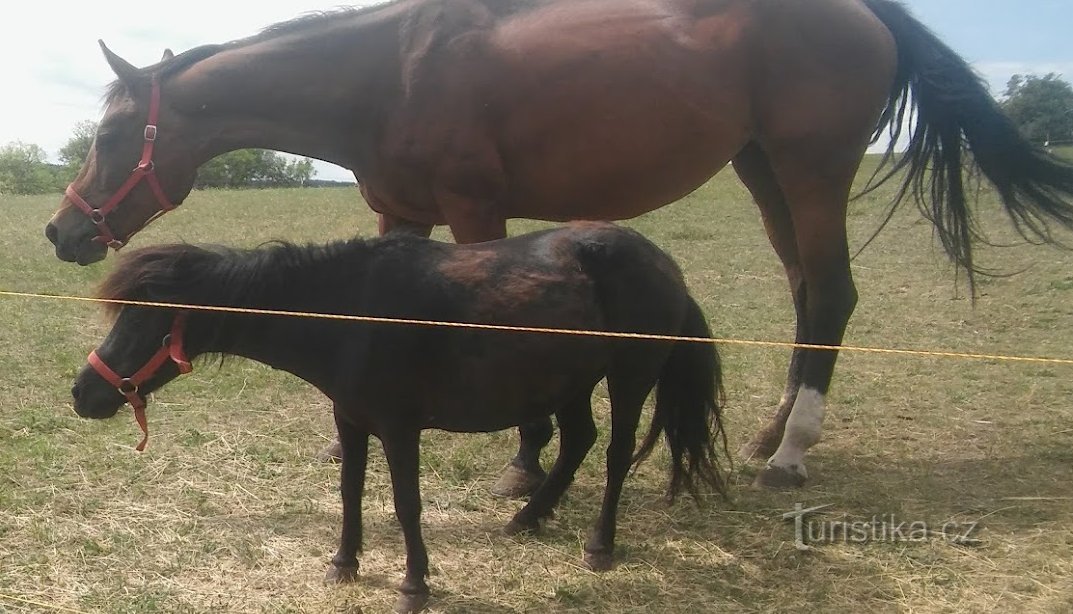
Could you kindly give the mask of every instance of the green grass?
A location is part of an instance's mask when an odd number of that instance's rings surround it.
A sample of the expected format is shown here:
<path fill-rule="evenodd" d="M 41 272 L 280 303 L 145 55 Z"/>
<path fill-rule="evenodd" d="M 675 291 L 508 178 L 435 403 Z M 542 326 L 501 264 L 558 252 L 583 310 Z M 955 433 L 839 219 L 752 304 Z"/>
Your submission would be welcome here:
<path fill-rule="evenodd" d="M 423 448 L 424 528 L 432 562 L 433 612 L 963 611 L 1070 611 L 1073 607 L 1073 388 L 1070 366 L 844 352 L 836 370 L 824 440 L 812 451 L 808 489 L 783 494 L 750 488 L 756 465 L 737 466 L 733 502 L 663 504 L 665 458 L 657 455 L 627 482 L 620 517 L 620 566 L 605 575 L 581 569 L 581 544 L 596 515 L 602 490 L 604 435 L 588 458 L 556 518 L 540 537 L 506 538 L 499 531 L 520 504 L 490 497 L 488 488 L 517 445 L 515 432 L 471 436 L 427 432 Z M 70 410 L 69 387 L 74 374 L 108 328 L 96 307 L 78 303 L 0 297 L 0 594 L 79 611 L 122 612 L 383 612 L 392 604 L 405 560 L 381 452 L 371 451 L 365 510 L 366 547 L 360 584 L 340 589 L 320 583 L 339 531 L 338 469 L 311 460 L 332 433 L 329 403 L 293 377 L 239 359 L 221 368 L 204 364 L 157 395 L 149 410 L 152 437 L 146 454 L 131 451 L 140 434 L 127 413 L 105 423 L 80 420 Z M 908 206 L 852 265 L 861 298 L 845 339 L 853 345 L 1073 358 L 1073 253 L 1025 245 L 979 250 L 981 264 L 1020 275 L 982 279 L 975 308 L 933 241 L 930 227 Z M 629 222 L 679 260 L 718 337 L 789 341 L 793 323 L 785 279 L 749 197 L 729 171 L 681 202 Z M 375 233 L 375 220 L 354 189 L 203 192 L 137 237 L 134 246 L 178 240 L 252 246 L 275 237 L 308 242 Z M 0 289 L 87 295 L 113 262 L 82 268 L 57 261 L 41 232 L 59 197 L 0 198 Z M 980 544 L 969 547 L 944 542 L 835 544 L 797 551 L 792 526 L 779 518 L 796 504 L 830 504 L 828 519 L 866 520 L 877 514 L 931 523 L 981 521 Z M 763 423 L 782 390 L 787 351 L 729 345 L 721 348 L 727 367 L 729 430 L 734 448 Z M 888 190 L 850 205 L 851 245 L 862 245 L 881 221 Z M 1015 241 L 991 195 L 984 193 L 984 223 L 998 243 Z M 0 611 L 39 610 L 0 597 Z M 598 389 L 595 406 L 606 421 L 606 394 Z M 512 234 L 547 225 L 517 220 Z"/>

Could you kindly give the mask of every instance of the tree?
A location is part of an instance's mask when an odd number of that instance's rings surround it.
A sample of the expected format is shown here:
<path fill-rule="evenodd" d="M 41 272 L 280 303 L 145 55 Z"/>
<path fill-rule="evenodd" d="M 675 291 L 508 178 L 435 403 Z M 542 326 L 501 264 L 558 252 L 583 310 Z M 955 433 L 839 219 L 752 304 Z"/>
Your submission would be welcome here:
<path fill-rule="evenodd" d="M 283 156 L 272 151 L 257 149 L 245 149 L 227 153 L 217 157 L 200 167 L 195 185 L 199 188 L 285 187 L 305 185 L 315 174 L 311 160 L 307 159 L 289 161 Z"/>
<path fill-rule="evenodd" d="M 1021 130 L 1025 137 L 1036 143 L 1073 141 L 1073 87 L 1054 73 L 1043 76 L 1014 74 L 1009 80 L 1002 105 L 1007 114 Z"/>
<path fill-rule="evenodd" d="M 98 127 L 98 122 L 86 120 L 77 124 L 72 131 L 73 135 L 59 152 L 59 160 L 69 172 L 71 178 L 73 178 L 89 155 Z"/>
<path fill-rule="evenodd" d="M 0 148 L 0 193 L 29 194 L 39 194 L 60 190 L 63 182 L 51 165 L 47 164 L 45 151 L 39 145 L 14 142 Z"/>

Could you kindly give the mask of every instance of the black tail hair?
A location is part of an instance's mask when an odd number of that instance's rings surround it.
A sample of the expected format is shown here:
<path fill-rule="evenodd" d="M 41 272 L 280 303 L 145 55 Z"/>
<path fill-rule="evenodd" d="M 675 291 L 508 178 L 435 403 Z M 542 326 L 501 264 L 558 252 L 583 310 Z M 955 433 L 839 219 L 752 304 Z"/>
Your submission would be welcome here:
<path fill-rule="evenodd" d="M 903 170 L 906 176 L 885 222 L 905 196 L 911 193 L 923 215 L 932 222 L 948 256 L 967 273 L 971 293 L 975 297 L 975 274 L 984 272 L 974 264 L 972 242 L 976 240 L 987 242 L 967 202 L 963 169 L 977 169 L 994 185 L 1016 229 L 1026 241 L 1060 244 L 1051 234 L 1050 223 L 1055 222 L 1066 228 L 1073 228 L 1073 166 L 1026 140 L 988 92 L 987 88 L 969 65 L 897 2 L 890 0 L 861 0 L 891 32 L 898 47 L 898 70 L 895 83 L 874 139 L 887 132 L 892 142 L 864 194 L 873 190 Z M 906 120 L 915 114 L 916 123 L 906 152 L 895 160 L 894 149 Z"/>
<path fill-rule="evenodd" d="M 665 433 L 671 453 L 671 477 L 667 495 L 671 502 L 684 487 L 695 499 L 698 495 L 698 481 L 727 497 L 727 480 L 718 462 L 720 453 L 728 459 L 727 440 L 722 418 L 722 408 L 725 402 L 720 359 L 714 344 L 698 342 L 677 342 L 663 368 L 657 385 L 655 410 L 651 426 L 632 461 L 635 466 L 649 456 L 661 433 Z M 681 335 L 685 336 L 711 338 L 711 333 L 702 311 L 695 301 L 690 298 L 689 310 Z"/>

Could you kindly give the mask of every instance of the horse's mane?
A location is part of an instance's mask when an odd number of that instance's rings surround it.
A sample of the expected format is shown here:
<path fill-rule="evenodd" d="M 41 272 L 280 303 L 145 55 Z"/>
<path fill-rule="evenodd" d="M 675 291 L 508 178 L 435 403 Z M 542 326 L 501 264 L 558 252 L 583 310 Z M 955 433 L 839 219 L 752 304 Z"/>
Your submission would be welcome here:
<path fill-rule="evenodd" d="M 207 45 L 196 47 L 181 53 L 170 59 L 140 69 L 139 74 L 147 78 L 155 74 L 163 78 L 180 72 L 203 60 L 210 58 L 223 51 L 236 48 L 319 27 L 337 20 L 375 12 L 395 3 L 396 0 L 389 0 L 369 5 L 357 7 L 343 7 L 331 10 L 309 12 L 290 20 L 270 25 L 252 36 L 224 43 Z M 536 5 L 543 0 L 480 0 L 495 15 L 509 15 Z M 127 94 L 127 86 L 120 80 L 114 80 L 107 88 L 104 99 L 106 105 Z"/>
<path fill-rule="evenodd" d="M 276 242 L 254 249 L 238 249 L 215 245 L 169 244 L 142 248 L 121 256 L 116 266 L 99 286 L 96 294 L 102 301 L 142 301 L 225 306 L 241 306 L 264 294 L 267 287 L 287 279 L 287 271 L 308 271 L 319 263 L 338 258 L 359 258 L 365 253 L 368 243 L 360 238 L 323 245 L 301 246 L 285 242 Z M 125 305 L 118 303 L 106 303 L 104 308 L 107 315 L 114 319 Z"/>

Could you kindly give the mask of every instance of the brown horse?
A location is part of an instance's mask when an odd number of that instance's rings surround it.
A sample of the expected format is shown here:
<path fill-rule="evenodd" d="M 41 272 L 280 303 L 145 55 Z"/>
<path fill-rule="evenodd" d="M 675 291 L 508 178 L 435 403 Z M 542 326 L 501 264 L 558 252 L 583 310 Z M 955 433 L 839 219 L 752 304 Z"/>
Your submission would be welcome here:
<path fill-rule="evenodd" d="M 1048 240 L 1047 223 L 1073 224 L 1073 169 L 1022 139 L 966 63 L 892 0 L 400 0 L 391 4 L 300 18 L 233 43 L 197 48 L 141 70 L 104 49 L 118 80 L 112 88 L 93 150 L 46 231 L 60 259 L 87 264 L 104 258 L 107 242 L 118 247 L 154 216 L 188 196 L 199 164 L 231 149 L 259 146 L 321 158 L 353 170 L 368 204 L 381 214 L 381 231 L 401 228 L 426 236 L 436 224 L 448 224 L 459 243 L 503 238 L 509 217 L 552 220 L 629 218 L 662 206 L 690 192 L 730 162 L 760 207 L 771 242 L 785 267 L 797 315 L 797 342 L 839 346 L 857 297 L 850 271 L 845 219 L 851 184 L 870 139 L 887 132 L 895 143 L 912 111 L 916 118 L 907 153 L 887 160 L 906 174 L 899 200 L 914 196 L 952 258 L 972 274 L 976 230 L 961 178 L 963 165 L 975 164 L 997 189 L 1014 223 L 1027 235 Z M 742 451 L 748 456 L 771 457 L 758 482 L 774 486 L 803 484 L 805 452 L 819 439 L 836 351 L 798 349 L 791 356 L 785 393 L 772 420 Z M 541 471 L 536 455 L 551 436 L 550 422 L 522 428 L 522 446 L 513 463 L 516 486 L 535 483 Z"/>
<path fill-rule="evenodd" d="M 597 437 L 590 404 L 593 388 L 606 376 L 611 402 L 611 440 L 607 450 L 607 484 L 598 521 L 585 546 L 585 562 L 596 571 L 612 567 L 619 497 L 628 470 L 646 457 L 663 434 L 671 451 L 669 496 L 706 486 L 725 493 L 725 479 L 717 461 L 726 444 L 721 417 L 722 377 L 714 344 L 377 324 L 129 306 L 112 310 L 118 316 L 111 332 L 79 374 L 72 390 L 75 410 L 84 417 L 109 418 L 127 401 L 144 411 L 147 395 L 190 369 L 189 358 L 212 354 L 244 356 L 296 374 L 331 397 L 342 448 L 343 530 L 327 579 L 341 583 L 356 580 L 362 540 L 362 499 L 370 434 L 381 439 L 388 462 L 397 515 L 405 538 L 407 558 L 399 612 L 419 611 L 427 598 L 428 556 L 420 532 L 419 437 L 425 427 L 466 433 L 499 430 L 554 413 L 561 428 L 560 455 L 546 479 L 506 528 L 508 533 L 539 529 L 539 521 L 551 514 Z M 342 314 L 373 314 L 421 319 L 627 332 L 710 338 L 709 327 L 673 260 L 636 232 L 600 223 L 581 223 L 480 245 L 453 245 L 405 235 L 303 248 L 288 245 L 245 251 L 177 245 L 144 248 L 123 259 L 104 283 L 101 294 L 106 298 Z M 654 385 L 657 391 L 651 428 L 635 454 L 636 434 L 644 403 Z"/>

